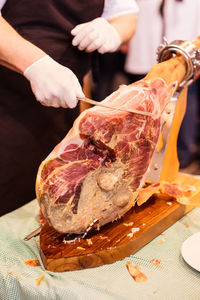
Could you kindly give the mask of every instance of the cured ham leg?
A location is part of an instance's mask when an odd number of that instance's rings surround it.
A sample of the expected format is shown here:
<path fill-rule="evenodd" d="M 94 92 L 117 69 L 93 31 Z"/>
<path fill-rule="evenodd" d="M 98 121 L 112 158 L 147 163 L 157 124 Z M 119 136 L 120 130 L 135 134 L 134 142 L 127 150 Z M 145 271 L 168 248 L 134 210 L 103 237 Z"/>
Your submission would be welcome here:
<path fill-rule="evenodd" d="M 167 85 L 162 79 L 144 80 L 128 86 L 124 86 L 106 98 L 103 102 L 121 108 L 135 109 L 153 113 L 154 117 L 133 113 L 128 113 L 96 106 L 83 112 L 76 120 L 72 129 L 63 140 L 50 154 L 40 166 L 37 178 L 37 196 L 42 212 L 49 223 L 59 232 L 74 233 L 83 233 L 93 220 L 98 220 L 99 227 L 120 217 L 134 205 L 138 193 L 144 182 L 152 156 L 155 150 L 160 131 L 160 117 L 162 111 L 174 92 L 177 83 Z"/>
<path fill-rule="evenodd" d="M 140 114 L 120 112 L 116 110 L 94 107 L 83 112 L 76 120 L 73 127 L 65 137 L 42 163 L 39 169 L 36 182 L 37 197 L 42 211 L 47 221 L 55 230 L 65 233 L 83 233 L 92 223 L 101 226 L 122 216 L 134 205 L 139 191 L 144 183 L 153 154 L 156 148 L 160 130 L 160 119 L 162 111 L 174 92 L 176 87 L 183 79 L 186 71 L 184 57 L 178 56 L 165 62 L 155 65 L 145 79 L 129 86 L 122 87 L 103 101 L 117 107 L 141 110 L 154 113 L 154 117 L 146 116 Z M 199 42 L 197 39 L 197 47 Z"/>

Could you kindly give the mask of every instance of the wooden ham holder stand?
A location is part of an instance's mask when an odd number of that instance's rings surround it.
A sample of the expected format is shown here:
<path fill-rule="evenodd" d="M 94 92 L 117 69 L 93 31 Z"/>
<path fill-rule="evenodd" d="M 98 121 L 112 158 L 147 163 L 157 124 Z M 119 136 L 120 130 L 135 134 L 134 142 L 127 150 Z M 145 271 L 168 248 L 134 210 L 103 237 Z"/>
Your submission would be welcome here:
<path fill-rule="evenodd" d="M 43 227 L 40 236 L 40 244 L 42 260 L 46 269 L 50 271 L 57 272 L 76 270 L 94 267 L 114 262 L 130 255 L 134 253 L 150 241 L 175 222 L 187 212 L 191 209 L 191 207 L 182 205 L 172 198 L 153 196 L 146 203 L 139 207 L 135 206 L 119 220 L 108 224 L 101 228 L 100 231 L 96 231 L 90 234 L 84 239 L 79 239 L 69 242 L 62 239 L 66 236 L 57 232 L 46 223 Z M 200 181 L 192 176 L 182 174 L 178 172 L 179 168 L 179 164 L 177 156 L 177 139 L 180 126 L 185 113 L 187 97 L 187 88 L 183 88 L 177 103 L 167 148 L 161 173 L 160 180 L 172 181 L 176 180 L 183 185 L 191 185 L 199 189 Z M 186 72 L 186 68 L 185 59 L 181 56 L 177 56 L 154 66 L 145 79 L 157 78 L 163 78 L 167 84 L 176 81 L 180 84 L 184 77 Z M 200 196 L 198 192 L 192 199 L 195 204 Z M 200 48 L 200 38 L 194 41 L 197 48 Z"/>

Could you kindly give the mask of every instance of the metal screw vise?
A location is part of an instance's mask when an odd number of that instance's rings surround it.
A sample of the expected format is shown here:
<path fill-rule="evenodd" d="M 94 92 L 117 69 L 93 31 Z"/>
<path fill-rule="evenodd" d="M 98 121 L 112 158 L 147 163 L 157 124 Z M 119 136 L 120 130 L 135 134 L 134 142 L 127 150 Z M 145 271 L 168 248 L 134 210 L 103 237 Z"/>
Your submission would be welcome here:
<path fill-rule="evenodd" d="M 183 40 L 176 40 L 170 43 L 167 42 L 166 38 L 164 38 L 164 43 L 157 47 L 157 60 L 159 63 L 167 60 L 179 54 L 183 56 L 185 60 L 186 66 L 186 72 L 185 76 L 179 86 L 180 89 L 185 86 L 187 86 L 193 83 L 200 75 L 200 49 L 197 48 L 192 42 Z"/>

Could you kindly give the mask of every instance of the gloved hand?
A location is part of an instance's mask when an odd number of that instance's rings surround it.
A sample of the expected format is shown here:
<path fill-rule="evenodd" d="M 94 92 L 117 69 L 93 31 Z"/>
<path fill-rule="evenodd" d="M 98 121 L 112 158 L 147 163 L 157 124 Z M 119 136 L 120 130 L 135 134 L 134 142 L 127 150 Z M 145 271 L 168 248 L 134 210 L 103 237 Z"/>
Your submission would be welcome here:
<path fill-rule="evenodd" d="M 108 52 L 113 52 L 117 50 L 121 43 L 120 37 L 116 29 L 105 19 L 101 17 L 99 17 L 90 22 L 85 23 L 77 25 L 71 32 L 71 33 L 74 37 L 72 41 L 73 46 L 78 46 L 79 51 L 80 50 L 84 50 L 87 52 L 91 52 L 95 50 L 102 54 Z"/>
<path fill-rule="evenodd" d="M 24 75 L 30 82 L 32 90 L 36 98 L 42 105 L 46 106 L 57 107 L 61 107 L 65 108 L 67 107 L 74 108 L 78 103 L 77 97 L 83 98 L 85 97 L 82 91 L 82 89 L 77 78 L 73 72 L 69 68 L 65 67 L 58 63 L 48 56 L 44 56 L 44 57 L 35 62 L 24 71 Z"/>

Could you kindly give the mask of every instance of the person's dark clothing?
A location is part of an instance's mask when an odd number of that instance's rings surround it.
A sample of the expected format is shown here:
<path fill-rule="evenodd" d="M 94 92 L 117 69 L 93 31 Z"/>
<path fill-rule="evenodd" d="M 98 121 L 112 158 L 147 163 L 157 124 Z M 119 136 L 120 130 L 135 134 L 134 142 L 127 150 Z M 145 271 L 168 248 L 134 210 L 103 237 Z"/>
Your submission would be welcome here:
<path fill-rule="evenodd" d="M 44 107 L 36 101 L 31 89 L 29 82 L 21 75 L 0 65 L 0 181 L 0 196 L 1 200 L 0 211 L 0 216 L 14 209 L 35 198 L 35 181 L 37 172 L 39 165 L 42 161 L 56 145 L 67 134 L 79 112 L 78 108 L 73 110 L 69 109 L 61 109 Z M 17 31 L 22 36 L 43 50 L 59 63 L 71 69 L 82 83 L 83 76 L 89 71 L 91 63 L 91 55 L 72 46 L 72 37 L 70 33 L 71 29 L 78 24 L 90 21 L 100 16 L 103 12 L 104 0 L 83 1 L 57 0 L 36 0 L 32 1 L 24 0 L 7 0 L 2 10 L 2 15 Z"/>

